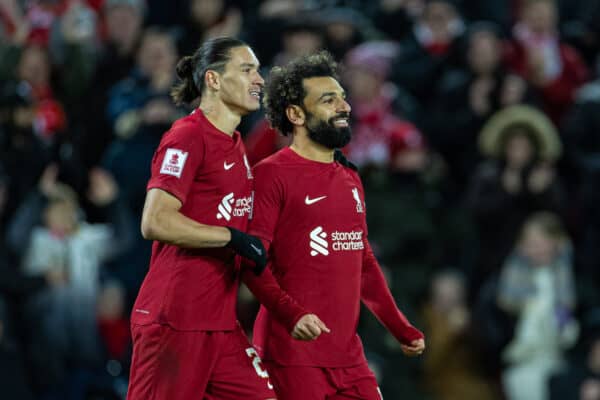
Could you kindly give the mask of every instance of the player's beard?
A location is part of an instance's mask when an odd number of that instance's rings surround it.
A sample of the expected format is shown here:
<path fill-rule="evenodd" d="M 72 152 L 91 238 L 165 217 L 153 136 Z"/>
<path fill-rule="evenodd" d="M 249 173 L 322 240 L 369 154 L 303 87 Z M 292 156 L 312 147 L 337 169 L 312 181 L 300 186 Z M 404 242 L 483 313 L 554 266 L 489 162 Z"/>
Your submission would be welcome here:
<path fill-rule="evenodd" d="M 325 121 L 316 117 L 312 113 L 307 113 L 307 122 L 306 126 L 310 139 L 330 149 L 342 148 L 350 142 L 351 136 L 351 130 L 350 126 L 346 127 L 336 127 L 334 121 L 339 118 L 349 118 L 349 113 L 341 113 Z"/>

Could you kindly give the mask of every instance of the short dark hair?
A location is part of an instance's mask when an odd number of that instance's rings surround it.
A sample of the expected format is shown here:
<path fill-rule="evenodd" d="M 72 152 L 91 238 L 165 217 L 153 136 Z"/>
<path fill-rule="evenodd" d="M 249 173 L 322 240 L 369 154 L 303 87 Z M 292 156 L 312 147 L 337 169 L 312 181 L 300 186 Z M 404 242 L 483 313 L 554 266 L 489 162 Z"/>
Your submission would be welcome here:
<path fill-rule="evenodd" d="M 202 96 L 205 85 L 204 77 L 207 70 L 214 70 L 222 73 L 225 69 L 225 65 L 231 59 L 230 49 L 237 47 L 249 47 L 246 43 L 238 39 L 230 37 L 217 37 L 206 41 L 190 56 L 183 57 L 178 63 L 176 67 L 176 71 L 177 75 L 181 81 L 172 88 L 171 95 L 177 105 L 192 103 L 196 99 Z"/>
<path fill-rule="evenodd" d="M 287 118 L 286 112 L 286 108 L 291 105 L 298 105 L 304 109 L 304 100 L 307 94 L 303 82 L 306 79 L 317 77 L 331 77 L 339 81 L 338 72 L 338 65 L 334 60 L 331 54 L 326 51 L 322 51 L 315 54 L 301 57 L 294 60 L 285 66 L 272 68 L 265 89 L 265 93 L 263 102 L 265 109 L 266 116 L 272 127 L 276 129 L 285 136 L 292 132 L 293 126 Z"/>

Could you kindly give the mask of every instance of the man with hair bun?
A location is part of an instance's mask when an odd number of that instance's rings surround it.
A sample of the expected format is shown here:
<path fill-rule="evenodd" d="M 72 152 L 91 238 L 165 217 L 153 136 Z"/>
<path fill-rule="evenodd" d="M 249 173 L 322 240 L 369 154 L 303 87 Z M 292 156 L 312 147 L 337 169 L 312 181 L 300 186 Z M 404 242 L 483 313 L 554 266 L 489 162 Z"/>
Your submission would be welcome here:
<path fill-rule="evenodd" d="M 191 114 L 176 121 L 164 135 L 153 157 L 141 225 L 142 236 L 153 242 L 150 266 L 133 308 L 131 319 L 134 346 L 128 395 L 129 400 L 170 400 L 209 399 L 232 400 L 267 400 L 276 398 L 267 374 L 255 350 L 249 344 L 237 320 L 235 311 L 240 272 L 240 256 L 245 257 L 254 268 L 254 273 L 260 274 L 266 264 L 266 252 L 260 240 L 244 233 L 252 207 L 252 175 L 240 133 L 235 130 L 243 116 L 260 108 L 260 96 L 264 82 L 258 71 L 259 63 L 252 49 L 241 41 L 231 38 L 217 38 L 204 42 L 192 56 L 183 57 L 177 65 L 177 73 L 181 81 L 171 92 L 176 104 L 200 104 Z"/>

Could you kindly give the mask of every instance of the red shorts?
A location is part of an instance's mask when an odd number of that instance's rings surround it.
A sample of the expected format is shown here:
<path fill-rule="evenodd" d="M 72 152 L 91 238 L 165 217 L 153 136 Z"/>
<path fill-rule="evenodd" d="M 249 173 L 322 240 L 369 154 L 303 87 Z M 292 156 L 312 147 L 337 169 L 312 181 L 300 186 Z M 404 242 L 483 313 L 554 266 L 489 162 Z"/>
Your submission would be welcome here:
<path fill-rule="evenodd" d="M 278 365 L 272 362 L 265 362 L 277 395 L 279 399 L 288 400 L 360 400 L 379 400 L 383 399 L 374 375 L 366 363 L 356 366 L 344 368 L 296 367 L 287 367 Z"/>
<path fill-rule="evenodd" d="M 176 331 L 168 326 L 159 324 L 135 325 L 131 326 L 134 345 L 127 400 L 187 400 L 191 399 L 206 400 L 259 400 L 276 399 L 269 377 L 253 347 L 249 343 L 240 326 L 234 331 Z"/>

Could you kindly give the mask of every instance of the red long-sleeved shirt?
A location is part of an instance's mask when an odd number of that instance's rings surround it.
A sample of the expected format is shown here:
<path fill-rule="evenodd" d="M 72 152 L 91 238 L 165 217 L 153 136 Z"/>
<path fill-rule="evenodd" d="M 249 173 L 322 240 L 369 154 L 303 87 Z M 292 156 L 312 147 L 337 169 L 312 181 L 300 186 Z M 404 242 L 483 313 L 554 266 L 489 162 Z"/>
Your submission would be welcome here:
<path fill-rule="evenodd" d="M 283 365 L 297 365 L 327 367 L 347 367 L 364 362 L 364 353 L 360 339 L 356 333 L 361 299 L 400 342 L 407 343 L 423 337 L 422 333 L 410 324 L 396 305 L 368 243 L 363 188 L 359 177 L 354 171 L 337 163 L 321 163 L 302 158 L 289 148 L 285 148 L 254 167 L 255 187 L 253 217 L 249 226 L 249 233 L 260 237 L 269 246 L 270 270 L 257 278 L 245 272 L 244 281 L 266 307 L 261 307 L 254 329 L 254 343 L 266 360 L 272 360 Z M 309 311 L 319 316 L 332 331 L 328 334 L 323 334 L 315 341 L 299 341 L 292 338 L 290 332 L 299 318 Z"/>

